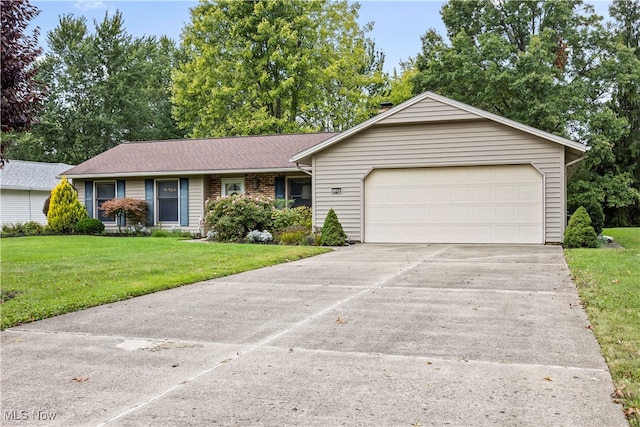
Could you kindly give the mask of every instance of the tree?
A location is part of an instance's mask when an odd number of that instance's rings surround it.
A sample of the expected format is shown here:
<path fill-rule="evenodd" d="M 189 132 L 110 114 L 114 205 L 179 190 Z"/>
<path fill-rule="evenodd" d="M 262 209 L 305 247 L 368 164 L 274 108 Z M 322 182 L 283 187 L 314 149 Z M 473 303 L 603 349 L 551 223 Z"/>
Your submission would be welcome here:
<path fill-rule="evenodd" d="M 15 0 L 2 3 L 0 10 L 1 22 L 1 118 L 1 129 L 2 133 L 15 132 L 23 132 L 27 130 L 35 123 L 38 109 L 44 96 L 43 87 L 36 81 L 37 65 L 37 58 L 42 53 L 37 43 L 38 29 L 34 30 L 31 36 L 26 35 L 25 31 L 30 21 L 38 15 L 39 10 L 30 4 L 28 0 Z M 4 163 L 5 150 L 12 140 L 12 135 L 4 135 L 0 144 L 0 168 Z"/>
<path fill-rule="evenodd" d="M 84 17 L 77 18 L 72 15 L 61 16 L 58 26 L 47 35 L 48 51 L 42 63 L 40 77 L 50 83 L 50 91 L 45 103 L 40 123 L 13 148 L 11 153 L 13 157 L 28 160 L 53 161 L 77 164 L 125 141 L 176 138 L 182 136 L 171 119 L 169 97 L 170 71 L 176 59 L 176 48 L 170 39 L 134 38 L 126 33 L 122 15 L 117 11 L 112 17 L 105 15 L 103 22 L 94 22 L 96 32 L 90 33 Z"/>
<path fill-rule="evenodd" d="M 297 132 L 344 129 L 368 118 L 375 112 L 380 101 L 380 92 L 387 82 L 382 69 L 384 58 L 366 34 L 370 27 L 360 28 L 356 22 L 358 5 L 350 5 L 344 0 L 337 1 L 319 0 L 307 1 L 261 0 L 240 2 L 231 0 L 209 0 L 201 3 L 191 10 L 191 23 L 185 27 L 182 46 L 186 59 L 173 75 L 173 91 L 174 117 L 182 128 L 191 129 L 190 134 L 195 137 Z"/>
<path fill-rule="evenodd" d="M 627 120 L 627 127 L 622 135 L 616 141 L 612 148 L 618 168 L 629 173 L 631 180 L 630 186 L 640 193 L 640 0 L 614 0 L 609 9 L 610 15 L 613 19 L 613 29 L 616 45 L 616 53 L 621 65 L 616 75 L 614 91 L 611 101 L 611 107 L 617 114 Z M 621 226 L 640 225 L 640 196 L 633 205 L 622 207 L 607 207 L 607 214 L 611 225 Z"/>
<path fill-rule="evenodd" d="M 618 55 L 611 36 L 591 7 L 578 0 L 556 1 L 530 1 L 452 0 L 440 10 L 448 32 L 449 43 L 432 29 L 422 38 L 423 48 L 416 60 L 418 72 L 414 79 L 414 93 L 430 90 L 537 128 L 587 144 L 593 147 L 569 186 L 569 195 L 590 193 L 589 198 L 595 198 L 605 207 L 619 208 L 633 205 L 639 197 L 637 191 L 629 185 L 631 178 L 629 172 L 618 167 L 613 150 L 616 142 L 625 133 L 626 119 L 608 102 L 615 91 L 616 76 L 623 70 L 635 68 L 629 58 Z"/>
<path fill-rule="evenodd" d="M 78 199 L 77 192 L 64 176 L 51 193 L 50 205 L 47 216 L 48 226 L 51 231 L 59 233 L 69 233 L 73 231 L 76 224 L 81 220 L 88 217 L 87 209 L 82 205 Z"/>

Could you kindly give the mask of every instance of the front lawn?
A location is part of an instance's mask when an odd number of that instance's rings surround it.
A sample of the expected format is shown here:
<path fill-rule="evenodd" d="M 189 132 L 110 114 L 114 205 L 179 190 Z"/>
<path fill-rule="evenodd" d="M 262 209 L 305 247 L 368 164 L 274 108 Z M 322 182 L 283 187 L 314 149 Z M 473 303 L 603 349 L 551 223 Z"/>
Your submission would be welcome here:
<path fill-rule="evenodd" d="M 640 228 L 618 228 L 602 230 L 604 235 L 612 236 L 625 249 L 569 249 L 564 252 L 572 275 L 578 287 L 581 299 L 585 307 L 595 334 L 598 340 L 616 386 L 614 397 L 622 402 L 631 426 L 640 427 Z"/>
<path fill-rule="evenodd" d="M 172 238 L 136 238 L 80 236 L 39 236 L 40 237 L 5 238 L 0 240 L 1 280 L 0 284 L 1 296 L 0 312 L 2 329 L 19 324 L 179 286 L 307 257 L 330 250 L 321 247 L 208 243 L 183 241 Z"/>

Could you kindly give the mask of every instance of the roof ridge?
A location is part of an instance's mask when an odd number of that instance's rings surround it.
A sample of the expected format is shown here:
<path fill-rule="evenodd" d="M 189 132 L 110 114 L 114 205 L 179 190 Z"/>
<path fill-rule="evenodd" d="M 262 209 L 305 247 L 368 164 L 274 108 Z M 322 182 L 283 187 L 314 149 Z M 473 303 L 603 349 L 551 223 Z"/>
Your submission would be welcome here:
<path fill-rule="evenodd" d="M 159 140 L 129 141 L 122 142 L 121 144 L 138 144 L 151 143 L 174 142 L 195 141 L 226 140 L 237 139 L 260 138 L 265 138 L 293 136 L 321 135 L 328 134 L 337 134 L 340 132 L 330 131 L 323 131 L 321 132 L 304 132 L 292 133 L 270 134 L 241 135 L 237 135 L 216 137 L 190 138 L 179 138 Z"/>

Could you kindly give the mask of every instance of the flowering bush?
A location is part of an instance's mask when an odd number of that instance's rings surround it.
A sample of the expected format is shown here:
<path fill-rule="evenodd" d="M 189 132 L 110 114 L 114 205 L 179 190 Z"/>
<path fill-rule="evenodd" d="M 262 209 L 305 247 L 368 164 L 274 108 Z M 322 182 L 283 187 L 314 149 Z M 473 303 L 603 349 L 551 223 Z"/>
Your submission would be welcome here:
<path fill-rule="evenodd" d="M 272 241 L 273 241 L 273 236 L 270 232 L 266 231 L 253 230 L 247 234 L 246 239 L 248 242 L 255 243 L 266 243 Z"/>
<path fill-rule="evenodd" d="M 269 198 L 260 196 L 256 197 L 244 195 L 235 195 L 231 196 L 220 197 L 208 203 L 207 206 L 208 212 L 206 216 L 206 223 L 211 226 L 216 233 L 215 238 L 220 241 L 235 242 L 242 241 L 249 232 L 253 230 L 264 230 L 270 227 L 271 223 L 271 213 L 273 209 L 273 200 Z"/>

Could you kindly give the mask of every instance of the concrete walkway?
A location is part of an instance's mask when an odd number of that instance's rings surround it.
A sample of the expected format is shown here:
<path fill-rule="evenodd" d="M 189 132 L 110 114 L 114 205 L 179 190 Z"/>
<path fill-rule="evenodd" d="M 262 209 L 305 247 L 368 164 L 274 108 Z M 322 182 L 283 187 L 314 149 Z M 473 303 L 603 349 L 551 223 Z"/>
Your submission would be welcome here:
<path fill-rule="evenodd" d="M 2 425 L 209 426 L 213 425 L 326 426 L 344 425 L 413 426 L 627 426 L 621 407 L 612 402 L 613 383 L 576 293 L 559 247 L 539 246 L 387 245 L 355 245 L 317 257 L 191 285 L 17 327 L 1 333 L 1 381 Z"/>

